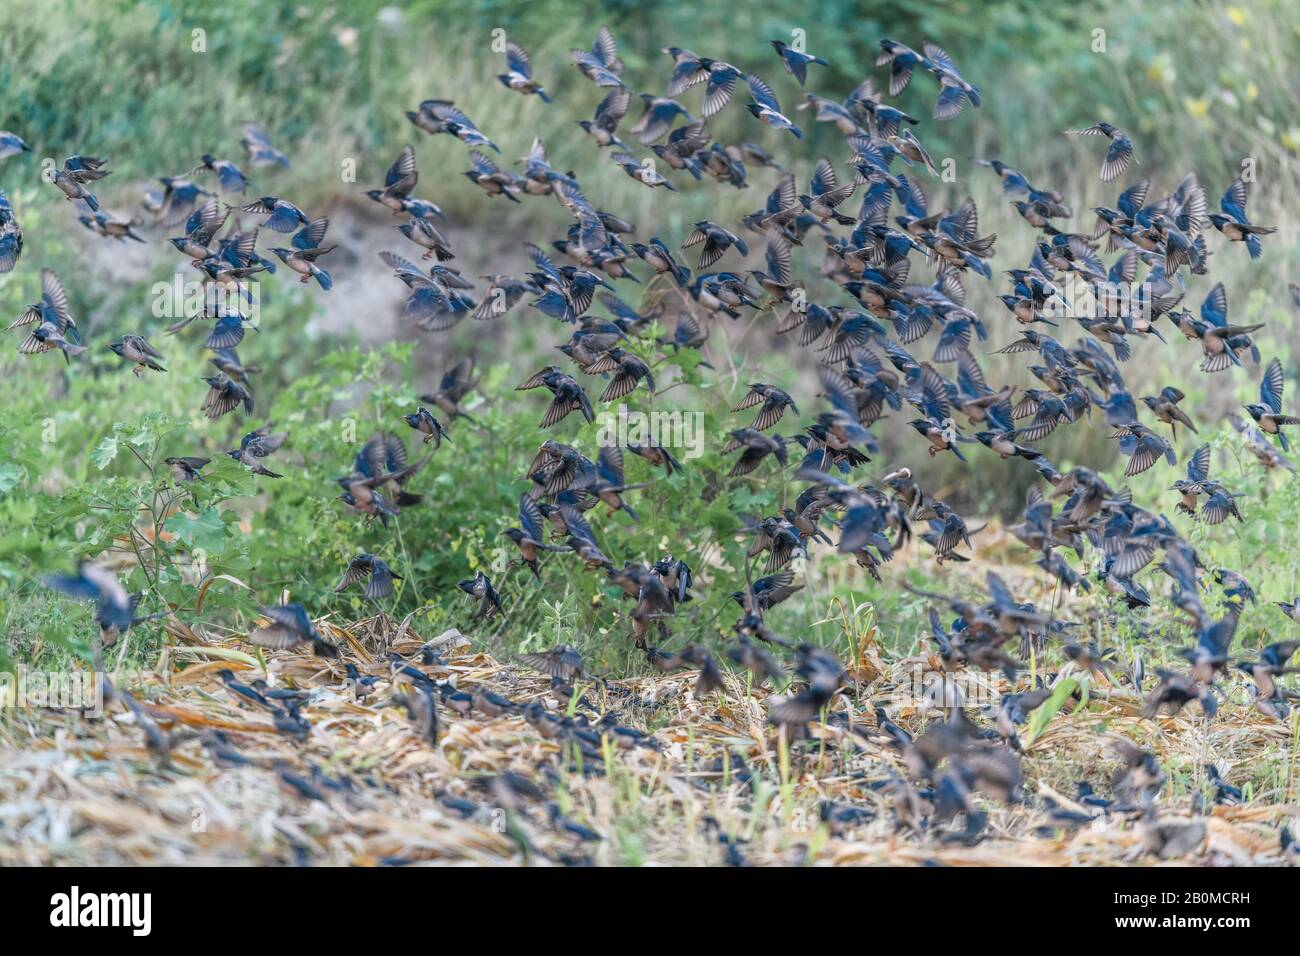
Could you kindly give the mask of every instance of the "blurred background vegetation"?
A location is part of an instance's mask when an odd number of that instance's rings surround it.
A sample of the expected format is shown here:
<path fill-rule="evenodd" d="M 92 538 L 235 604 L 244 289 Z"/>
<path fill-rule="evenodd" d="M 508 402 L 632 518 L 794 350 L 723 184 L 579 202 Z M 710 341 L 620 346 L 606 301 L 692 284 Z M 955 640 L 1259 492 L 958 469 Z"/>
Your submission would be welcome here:
<path fill-rule="evenodd" d="M 1300 31 L 1291 2 L 1246 3 L 849 2 L 688 4 L 647 0 L 603 2 L 229 3 L 0 3 L 0 127 L 23 134 L 36 153 L 0 163 L 0 179 L 27 234 L 20 267 L 0 280 L 0 315 L 12 318 L 35 297 L 42 265 L 60 273 L 94 350 L 67 371 L 56 357 L 0 352 L 0 371 L 10 386 L 0 420 L 0 620 L 10 653 L 25 657 L 85 644 L 90 610 L 49 598 L 36 578 L 110 547 L 165 482 L 126 450 L 214 457 L 214 476 L 159 540 L 158 562 L 123 555 L 128 584 L 191 619 L 238 627 L 254 606 L 288 592 L 317 612 L 367 613 L 355 597 L 330 594 L 345 560 L 360 549 L 382 554 L 409 575 L 393 610 L 419 613 L 422 628 L 464 623 L 467 607 L 453 581 L 490 565 L 517 613 L 491 637 L 512 647 L 564 640 L 619 656 L 629 651 L 614 593 L 558 558 L 547 562 L 545 592 L 505 567 L 500 530 L 513 524 L 522 471 L 539 441 L 540 400 L 510 392 L 568 332 L 524 307 L 488 329 L 468 322 L 445 334 L 394 326 L 391 301 L 368 293 L 397 285 L 368 248 L 394 221 L 364 198 L 405 142 L 417 145 L 421 195 L 444 206 L 458 260 L 467 275 L 525 269 L 520 238 L 557 239 L 570 220 L 554 201 L 492 202 L 459 175 L 469 164 L 459 141 L 422 134 L 403 118 L 424 97 L 453 98 L 513 162 L 541 135 L 557 169 L 573 169 L 593 201 L 676 245 L 700 217 L 728 223 L 760 206 L 777 174 L 753 168 L 746 191 L 674 177 L 676 196 L 633 184 L 577 129 L 603 95 L 570 65 L 568 49 L 589 46 L 602 23 L 614 30 L 633 90 L 662 93 L 672 65 L 659 47 L 678 44 L 762 73 L 807 135 L 801 144 L 753 121 L 737 101 L 710 124 L 717 141 L 757 141 L 805 180 L 818 156 L 843 152 L 839 134 L 794 109 L 803 93 L 782 70 L 766 41 L 800 30 L 830 68 L 813 68 L 807 89 L 839 99 L 869 75 L 882 86 L 886 72 L 873 66 L 880 37 L 941 43 L 984 94 L 983 108 L 941 125 L 929 119 L 934 85 L 922 76 L 899 98 L 933 156 L 956 160 L 957 182 L 930 186 L 932 207 L 976 197 L 983 231 L 1000 234 L 995 269 L 1025 265 L 1034 237 L 972 156 L 997 156 L 1065 195 L 1079 211 L 1115 198 L 1095 180 L 1101 147 L 1058 134 L 1103 119 L 1129 130 L 1155 197 L 1195 170 L 1214 203 L 1248 156 L 1258 164 L 1251 218 L 1279 228 L 1258 264 L 1212 237 L 1211 276 L 1194 279 L 1186 304 L 1194 308 L 1216 279 L 1226 282 L 1234 321 L 1270 323 L 1260 342 L 1296 375 L 1287 285 L 1297 253 Z M 239 123 L 258 121 L 294 159 L 290 171 L 253 171 L 257 194 L 274 193 L 334 219 L 336 289 L 328 297 L 282 278 L 266 283 L 261 328 L 240 346 L 244 360 L 262 365 L 256 417 L 207 422 L 198 415 L 205 359 L 196 331 L 169 339 L 149 311 L 150 287 L 178 271 L 165 229 L 145 227 L 149 247 L 123 247 L 84 232 L 60 194 L 39 179 L 41 160 L 79 152 L 110 157 L 114 175 L 99 193 L 108 208 L 132 216 L 148 179 L 190 170 L 205 151 L 239 160 Z M 758 369 L 814 408 L 813 357 L 770 334 L 778 316 L 714 331 L 715 377 L 681 364 L 686 384 L 658 401 L 705 412 L 715 443 L 685 474 L 643 492 L 640 527 L 618 515 L 597 524 L 615 562 L 673 552 L 702 568 L 708 595 L 675 625 L 688 637 L 729 628 L 744 550 L 731 535 L 738 514 L 768 511 L 797 491 L 759 480 L 726 482 L 719 437 L 740 421 L 726 410 Z M 478 431 L 461 426 L 416 484 L 431 504 L 403 512 L 400 534 L 360 525 L 332 497 L 356 450 L 342 438 L 341 422 L 357 422 L 359 439 L 382 427 L 411 438 L 398 418 L 457 358 L 474 352 L 486 374 Z M 932 460 L 891 421 L 880 428 L 887 450 L 870 475 L 907 462 L 976 524 L 1015 513 L 1033 474 L 977 450 L 969 468 Z M 1256 493 L 1248 528 L 1224 527 L 1202 543 L 1250 564 L 1278 550 L 1276 598 L 1296 589 L 1289 539 L 1299 507 L 1293 485 L 1273 489 L 1225 449 L 1218 460 Z M 1125 372 L 1135 393 L 1177 383 L 1201 421 L 1214 422 L 1254 390 L 1258 369 L 1211 378 L 1197 373 L 1195 345 L 1143 343 Z M 806 599 L 781 610 L 777 628 L 795 630 L 828 618 L 834 597 L 877 602 L 882 627 L 902 646 L 913 645 L 915 600 L 866 581 L 836 561 L 819 562 Z M 281 482 L 254 481 L 220 453 L 267 419 L 290 431 Z M 555 105 L 509 94 L 494 80 L 502 59 L 489 46 L 497 27 L 524 45 Z M 126 331 L 145 331 L 168 357 L 166 378 L 138 381 L 102 346 Z M 1102 427 L 1054 435 L 1042 447 L 1059 464 L 1113 465 Z M 998 280 L 968 284 L 998 346 L 1010 338 Z M 985 356 L 989 379 L 1027 383 L 1022 361 Z M 205 593 L 204 615 L 195 614 L 197 578 L 230 575 Z M 816 277 L 819 257 L 811 242 L 796 263 L 801 276 Z M 570 421 L 554 437 L 592 444 Z M 1080 211 L 1073 228 L 1090 231 L 1092 215 Z M 919 576 L 930 558 L 904 555 Z"/>

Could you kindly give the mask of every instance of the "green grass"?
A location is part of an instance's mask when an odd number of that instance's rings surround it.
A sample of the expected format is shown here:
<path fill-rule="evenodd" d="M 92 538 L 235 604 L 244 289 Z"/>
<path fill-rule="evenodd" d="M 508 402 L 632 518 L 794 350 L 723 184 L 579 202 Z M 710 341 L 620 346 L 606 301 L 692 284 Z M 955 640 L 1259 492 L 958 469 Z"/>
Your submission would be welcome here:
<path fill-rule="evenodd" d="M 83 151 L 110 156 L 115 173 L 103 192 L 112 209 L 133 210 L 144 178 L 189 169 L 204 150 L 237 157 L 238 123 L 255 118 L 294 156 L 294 169 L 257 175 L 259 185 L 318 211 L 349 200 L 377 181 L 404 141 L 417 144 L 424 194 L 446 206 L 457 246 L 496 248 L 504 235 L 553 236 L 569 221 L 549 199 L 517 207 L 489 201 L 457 174 L 467 165 L 461 144 L 414 130 L 402 114 L 425 96 L 452 96 L 513 159 L 540 133 L 556 167 L 576 170 L 592 200 L 637 220 L 639 232 L 680 241 L 696 217 L 728 222 L 760 205 L 775 176 L 753 169 L 748 191 L 687 185 L 669 201 L 628 181 L 576 129 L 602 95 L 567 63 L 568 48 L 589 45 L 597 22 L 562 3 L 411 4 L 396 28 L 367 1 L 315 12 L 291 3 L 261 4 L 218 18 L 202 4 L 55 4 L 39 18 L 19 4 L 0 3 L 0 125 L 26 134 L 38 158 L 7 160 L 0 174 L 28 235 L 21 267 L 0 281 L 1 314 L 13 315 L 33 297 L 39 265 L 59 269 L 96 345 L 144 324 L 149 281 L 169 277 L 173 261 L 162 251 L 129 281 L 81 258 L 90 242 L 57 192 L 37 179 L 39 158 Z M 510 361 L 473 325 L 368 355 L 305 334 L 318 296 L 293 285 L 244 344 L 245 358 L 263 364 L 257 417 L 291 431 L 282 482 L 254 484 L 219 454 L 239 439 L 244 422 L 199 419 L 201 361 L 195 334 L 156 340 L 169 356 L 168 387 L 135 379 L 99 349 L 67 373 L 55 357 L 0 356 L 13 396 L 0 413 L 0 615 L 11 651 L 36 656 L 84 646 L 90 612 L 40 589 L 38 576 L 103 549 L 132 506 L 161 486 L 125 449 L 101 470 L 92 455 L 115 426 L 127 437 L 152 415 L 165 423 L 158 454 L 200 453 L 218 459 L 222 486 L 194 512 L 200 521 L 166 558 L 187 566 L 201 532 L 210 570 L 248 580 L 253 590 L 213 589 L 206 615 L 213 627 L 240 626 L 255 605 L 287 591 L 317 611 L 354 616 L 368 612 L 356 598 L 331 594 L 343 562 L 359 549 L 377 550 L 411 573 L 392 610 L 434 628 L 464 620 L 467 604 L 452 583 L 478 567 L 503 568 L 522 468 L 539 442 L 540 399 L 509 390 L 548 355 L 557 330 L 520 311 L 508 317 Z M 1138 11 L 1115 1 L 1085 16 L 1018 3 L 883 4 L 865 14 L 854 4 L 765 3 L 745 11 L 648 2 L 604 5 L 634 86 L 660 89 L 670 66 L 657 47 L 673 40 L 763 72 L 791 111 L 799 94 L 763 41 L 800 27 L 833 68 L 814 72 L 809 88 L 840 95 L 871 73 L 877 37 L 939 38 L 987 94 L 984 109 L 946 125 L 923 120 L 921 134 L 936 156 L 956 160 L 957 180 L 931 188 L 934 207 L 976 197 L 984 231 L 1000 234 L 997 268 L 1024 263 L 1030 235 L 971 156 L 997 154 L 1068 195 L 1079 211 L 1114 197 L 1096 181 L 1097 144 L 1060 137 L 1058 130 L 1109 117 L 1132 129 L 1154 194 L 1172 187 L 1193 162 L 1214 201 L 1244 155 L 1259 160 L 1252 214 L 1281 227 L 1260 264 L 1214 242 L 1213 275 L 1227 283 L 1234 321 L 1270 323 L 1260 342 L 1296 375 L 1284 286 L 1300 245 L 1295 218 L 1296 91 L 1286 71 L 1300 41 L 1280 5 L 1177 4 Z M 698 566 L 707 595 L 674 622 L 678 639 L 715 638 L 731 626 L 729 594 L 743 572 L 742 542 L 732 536 L 736 514 L 771 511 L 799 490 L 758 479 L 728 483 L 717 441 L 686 473 L 640 494 L 641 526 L 618 515 L 596 525 L 616 561 L 672 551 Z M 331 496 L 355 449 L 343 436 L 351 420 L 360 440 L 382 426 L 410 438 L 398 416 L 414 404 L 416 372 L 443 366 L 475 348 L 486 371 L 481 430 L 461 426 L 417 483 L 433 504 L 405 512 L 399 536 L 346 516 Z M 485 638 L 502 651 L 569 638 L 612 664 L 631 658 L 619 600 L 593 578 L 552 557 L 542 593 L 515 571 L 497 574 L 516 614 Z M 833 635 L 832 602 L 870 603 L 889 646 L 915 649 L 925 606 L 895 586 L 900 575 L 919 584 L 964 578 L 963 570 L 934 572 L 924 554 L 900 555 L 885 588 L 864 581 L 836 558 L 819 554 L 804 594 L 772 615 L 778 630 Z M 726 410 L 759 370 L 815 407 L 806 373 L 814 359 L 771 339 L 772 313 L 712 343 L 721 378 L 683 368 L 690 385 L 661 395 L 655 405 L 704 410 L 713 437 L 740 422 Z M 1226 449 L 1215 462 L 1231 485 L 1247 487 L 1248 525 L 1189 533 L 1214 562 L 1257 569 L 1267 598 L 1288 596 L 1298 582 L 1284 530 L 1296 515 L 1294 486 L 1266 487 Z M 935 458 L 884 422 L 885 451 L 867 475 L 907 463 L 972 519 L 1015 515 L 1033 472 L 979 453 L 968 470 Z M 1137 395 L 1172 381 L 1185 389 L 1199 420 L 1214 420 L 1256 387 L 1239 372 L 1211 379 L 1194 372 L 1195 346 L 1174 340 L 1167 349 L 1147 342 L 1126 372 Z M 839 149 L 830 129 L 811 129 L 799 149 L 732 106 L 714 124 L 719 140 L 753 139 L 785 155 L 802 178 L 820 153 Z M 499 87 L 490 31 L 500 26 L 526 46 L 556 105 L 511 95 Z M 1049 438 L 1042 447 L 1057 463 L 1114 468 L 1113 452 L 1097 427 Z M 178 573 L 153 583 L 137 568 L 127 582 L 175 608 L 193 607 L 193 581 Z M 991 324 L 990 350 L 1013 335 L 991 283 L 974 283 L 971 302 Z M 919 76 L 901 104 L 927 117 L 934 84 Z M 1021 368 L 1019 357 L 981 356 L 992 381 Z M 1264 608 L 1244 618 L 1247 637 L 1277 626 Z M 798 254 L 801 273 L 816 274 L 817 241 Z M 158 631 L 146 629 L 141 659 L 155 656 Z M 1089 48 L 1094 28 L 1107 30 L 1107 54 Z M 356 184 L 340 178 L 346 161 L 356 160 Z M 1195 283 L 1187 301 L 1194 308 L 1208 285 Z M 518 254 L 498 264 L 503 272 L 525 265 Z M 194 52 L 195 29 L 205 30 L 206 52 Z M 573 440 L 579 430 L 567 422 L 555 437 Z M 636 481 L 650 472 L 632 461 Z"/>

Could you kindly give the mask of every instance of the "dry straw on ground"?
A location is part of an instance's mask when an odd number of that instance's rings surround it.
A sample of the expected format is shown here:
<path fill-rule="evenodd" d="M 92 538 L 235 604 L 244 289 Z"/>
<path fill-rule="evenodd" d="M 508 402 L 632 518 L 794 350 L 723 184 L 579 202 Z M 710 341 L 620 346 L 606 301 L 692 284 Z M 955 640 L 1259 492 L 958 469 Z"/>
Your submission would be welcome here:
<path fill-rule="evenodd" d="M 1212 759 L 1229 769 L 1265 749 L 1290 753 L 1295 729 L 1231 703 L 1209 724 L 1190 708 L 1181 717 L 1142 722 L 1132 691 L 1117 684 L 1094 686 L 1085 710 L 1064 709 L 1026 749 L 1024 800 L 1017 804 L 989 801 L 990 821 L 983 840 L 970 847 L 946 839 L 947 826 L 896 834 L 886 794 L 873 784 L 903 765 L 875 733 L 872 707 L 903 682 L 916 660 L 885 661 L 869 642 L 851 668 L 857 689 L 836 699 L 832 718 L 786 750 L 765 720 L 767 692 L 731 674 L 723 693 L 696 699 L 693 671 L 638 679 L 583 681 L 578 687 L 596 713 L 615 711 L 623 724 L 652 731 L 655 747 L 619 748 L 607 737 L 598 756 L 575 763 L 572 745 L 545 739 L 521 716 L 462 715 L 441 707 L 442 731 L 434 748 L 415 736 L 404 709 L 389 705 L 386 679 L 363 704 L 345 688 L 339 662 L 280 652 L 268 661 L 269 684 L 312 692 L 301 712 L 312 727 L 304 741 L 277 732 L 266 714 L 235 702 L 215 672 L 230 666 L 248 681 L 260 672 L 237 658 L 248 646 L 235 641 L 176 649 L 198 661 L 170 674 L 169 681 L 117 675 L 164 731 L 198 735 L 177 743 L 168 765 L 147 749 L 130 710 L 111 704 L 102 720 L 51 710 L 7 709 L 0 726 L 0 864 L 27 864 L 637 864 L 1125 865 L 1163 862 L 1143 852 L 1137 821 L 1112 813 L 1072 830 L 1050 828 L 1043 797 L 1075 810 L 1073 782 L 1085 777 L 1103 794 L 1116 765 L 1100 733 L 1121 734 L 1154 751 L 1166 767 L 1197 768 Z M 1192 849 L 1173 862 L 1196 864 L 1275 864 L 1287 862 L 1278 833 L 1300 810 L 1284 802 L 1295 775 L 1287 756 L 1284 787 L 1195 819 L 1192 788 L 1166 788 L 1161 800 L 1161 822 L 1197 820 Z M 423 668 L 437 680 L 453 677 L 462 691 L 483 685 L 519 703 L 542 702 L 554 715 L 566 713 L 547 682 L 525 667 L 474 651 L 472 641 L 453 630 L 432 642 L 446 663 Z M 325 626 L 362 670 L 387 678 L 383 650 L 414 657 L 425 641 L 410 628 L 379 616 L 346 628 Z M 818 817 L 822 800 L 865 809 L 860 819 L 826 826 Z M 209 743 L 219 729 L 247 764 L 232 766 Z M 917 731 L 929 714 L 896 707 L 899 722 Z M 319 800 L 285 783 L 309 783 Z"/>

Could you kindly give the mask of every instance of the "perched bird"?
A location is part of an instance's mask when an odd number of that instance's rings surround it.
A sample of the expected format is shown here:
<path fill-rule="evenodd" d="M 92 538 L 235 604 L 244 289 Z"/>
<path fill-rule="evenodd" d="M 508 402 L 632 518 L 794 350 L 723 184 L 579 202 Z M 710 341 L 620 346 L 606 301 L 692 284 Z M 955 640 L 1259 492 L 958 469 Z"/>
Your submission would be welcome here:
<path fill-rule="evenodd" d="M 174 480 L 177 484 L 196 482 L 204 480 L 201 469 L 210 463 L 210 459 L 201 457 L 166 457 L 163 462 L 168 465 Z"/>
<path fill-rule="evenodd" d="M 1197 850 L 1206 838 L 1206 826 L 1203 820 L 1160 820 L 1155 804 L 1149 801 L 1143 801 L 1138 830 L 1143 851 L 1164 860 L 1174 860 L 1184 857 Z"/>
<path fill-rule="evenodd" d="M 391 702 L 405 707 L 413 732 L 417 738 L 431 746 L 436 746 L 440 728 L 436 698 L 431 688 L 417 685 L 409 693 L 394 696 Z"/>
<path fill-rule="evenodd" d="M 1213 787 L 1213 802 L 1217 805 L 1233 805 L 1240 804 L 1244 797 L 1242 789 L 1229 784 L 1224 779 L 1217 766 L 1211 762 L 1205 765 L 1208 783 Z"/>
<path fill-rule="evenodd" d="M 1294 602 L 1287 602 L 1279 601 L 1274 603 L 1293 621 L 1300 624 L 1300 596 L 1298 596 Z"/>
<path fill-rule="evenodd" d="M 119 688 L 113 688 L 105 677 L 105 703 L 114 700 L 124 702 L 132 714 L 135 724 L 143 732 L 147 751 L 161 768 L 171 768 L 173 751 L 180 744 L 198 736 L 198 731 L 188 728 L 167 732 L 162 730 L 151 714 L 129 693 Z"/>
<path fill-rule="evenodd" d="M 552 828 L 565 838 L 575 843 L 600 842 L 605 838 L 598 832 L 575 821 L 564 814 L 557 803 L 551 802 L 547 804 L 548 819 Z"/>
<path fill-rule="evenodd" d="M 216 672 L 216 676 L 221 680 L 225 688 L 238 703 L 245 704 L 250 704 L 259 709 L 269 712 L 275 711 L 279 708 L 258 688 L 238 679 L 237 675 L 230 668 L 224 668 Z"/>
<path fill-rule="evenodd" d="M 360 673 L 354 664 L 348 662 L 344 664 L 346 677 L 345 684 L 352 693 L 355 700 L 362 701 L 373 694 L 376 688 L 377 679 L 372 675 Z"/>

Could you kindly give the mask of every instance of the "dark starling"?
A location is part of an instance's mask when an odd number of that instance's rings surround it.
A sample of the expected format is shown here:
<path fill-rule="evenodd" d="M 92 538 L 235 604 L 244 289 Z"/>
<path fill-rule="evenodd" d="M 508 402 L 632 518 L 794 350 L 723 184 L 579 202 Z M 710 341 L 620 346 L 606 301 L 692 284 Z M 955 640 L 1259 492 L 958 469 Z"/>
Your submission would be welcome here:
<path fill-rule="evenodd" d="M 260 609 L 261 616 L 268 622 L 253 630 L 247 638 L 251 643 L 274 649 L 290 649 L 307 642 L 311 643 L 315 656 L 335 658 L 339 656 L 339 649 L 319 633 L 302 605 L 295 603 L 273 606 L 265 606 Z"/>

